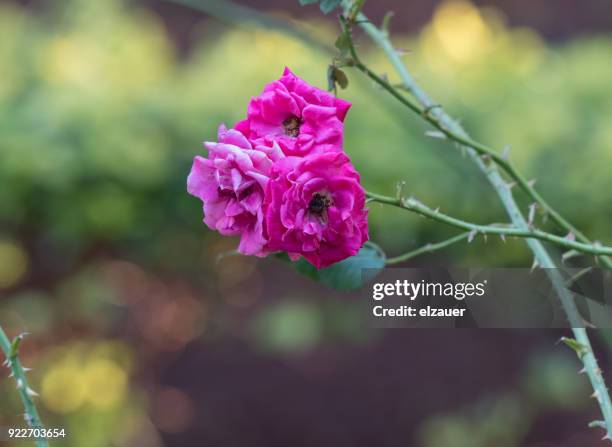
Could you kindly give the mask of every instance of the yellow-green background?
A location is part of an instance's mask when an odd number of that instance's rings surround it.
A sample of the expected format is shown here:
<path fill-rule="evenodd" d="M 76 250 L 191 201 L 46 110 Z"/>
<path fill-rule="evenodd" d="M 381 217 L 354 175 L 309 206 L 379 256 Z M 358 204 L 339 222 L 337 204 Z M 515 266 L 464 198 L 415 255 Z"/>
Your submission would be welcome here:
<path fill-rule="evenodd" d="M 285 34 L 257 26 L 207 19 L 190 30 L 195 46 L 180 52 L 159 16 L 144 6 L 117 0 L 61 0 L 30 9 L 7 2 L 0 3 L 0 319 L 12 335 L 24 330 L 33 333 L 24 343 L 24 362 L 33 367 L 32 386 L 42 395 L 36 399 L 48 427 L 64 426 L 70 437 L 58 444 L 82 447 L 144 445 L 200 445 L 174 443 L 168 434 L 185 433 L 199 423 L 198 400 L 177 383 L 168 386 L 163 378 L 164 366 L 180 360 L 181 353 L 194 343 L 204 350 L 233 338 L 265 358 L 283 359 L 347 349 L 366 354 L 388 337 L 365 330 L 358 316 L 345 313 L 341 299 L 321 300 L 321 289 L 271 297 L 262 292 L 265 268 L 276 270 L 276 280 L 290 282 L 296 278 L 286 265 L 246 258 L 216 258 L 236 245 L 234 240 L 221 239 L 202 225 L 200 203 L 185 193 L 185 182 L 193 156 L 204 153 L 201 141 L 215 139 L 218 123 L 232 124 L 244 116 L 247 102 L 287 66 L 310 83 L 325 88 L 330 55 Z M 459 118 L 475 137 L 500 150 L 508 144 L 512 161 L 566 217 L 595 239 L 612 243 L 610 179 L 612 160 L 612 40 L 611 35 L 585 34 L 556 44 L 547 43 L 532 29 L 509 26 L 500 12 L 456 1 L 442 3 L 426 26 L 409 36 L 394 35 L 395 46 L 409 50 L 404 58 L 420 83 L 453 115 Z M 426 126 L 359 74 L 347 68 L 350 86 L 339 94 L 354 103 L 345 124 L 345 146 L 368 189 L 393 194 L 398 182 L 405 182 L 404 192 L 455 216 L 480 223 L 505 221 L 505 214 L 482 176 L 450 143 L 425 136 Z M 553 343 L 557 334 L 542 334 L 523 346 L 525 365 L 499 388 L 481 393 L 461 405 L 436 404 L 435 394 L 417 429 L 396 435 L 407 445 L 440 446 L 520 445 L 537 419 L 564 410 L 583 427 L 596 412 L 572 356 Z M 447 237 L 453 230 L 400 211 L 373 207 L 370 213 L 370 237 L 392 255 Z M 455 246 L 434 257 L 414 260 L 413 265 L 527 266 L 532 262 L 522 242 L 490 240 Z M 13 383 L 4 374 L 0 386 L 0 425 L 15 425 L 20 407 Z M 294 21 L 316 39 L 331 46 L 338 31 L 333 21 L 314 18 Z M 383 55 L 359 37 L 361 56 L 379 71 L 394 76 Z M 476 381 L 488 351 L 469 360 Z M 414 334 L 423 350 L 427 349 L 427 335 Z M 469 343 L 449 332 L 448 343 Z M 442 350 L 436 368 L 446 365 Z M 206 370 L 192 373 L 207 381 Z M 299 372 L 304 365 L 289 362 Z M 420 402 L 411 403 L 418 414 Z"/>

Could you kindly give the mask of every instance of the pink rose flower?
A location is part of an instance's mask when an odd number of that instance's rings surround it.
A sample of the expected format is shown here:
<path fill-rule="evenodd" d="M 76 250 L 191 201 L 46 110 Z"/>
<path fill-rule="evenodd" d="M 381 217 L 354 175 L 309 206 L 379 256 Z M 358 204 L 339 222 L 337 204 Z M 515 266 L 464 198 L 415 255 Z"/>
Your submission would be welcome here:
<path fill-rule="evenodd" d="M 365 207 L 365 193 L 360 184 L 360 177 L 351 164 L 349 158 L 342 152 L 327 152 L 302 158 L 296 157 L 288 157 L 279 161 L 275 168 L 275 176 L 269 181 L 264 204 L 266 211 L 265 219 L 269 250 L 286 250 L 293 259 L 298 259 L 300 255 L 319 269 L 356 254 L 368 239 L 367 211 Z"/>
<path fill-rule="evenodd" d="M 260 96 L 252 98 L 248 106 L 247 119 L 236 124 L 236 128 L 254 142 L 269 146 L 276 142 L 286 155 L 304 156 L 313 153 L 342 150 L 343 130 L 343 122 L 346 114 L 351 105 L 350 102 L 337 98 L 326 92 L 310 85 L 286 68 L 280 79 L 267 85 Z"/>
<path fill-rule="evenodd" d="M 267 253 L 265 249 L 266 241 L 263 228 L 264 214 L 262 208 L 265 192 L 274 163 L 285 156 L 276 144 L 269 147 L 253 147 L 244 135 L 235 130 L 228 130 L 222 125 L 218 133 L 218 143 L 206 142 L 205 145 L 209 152 L 208 158 L 196 156 L 187 183 L 189 193 L 203 200 L 204 221 L 207 226 L 223 235 L 241 235 L 238 252 L 249 255 L 265 256 Z"/>

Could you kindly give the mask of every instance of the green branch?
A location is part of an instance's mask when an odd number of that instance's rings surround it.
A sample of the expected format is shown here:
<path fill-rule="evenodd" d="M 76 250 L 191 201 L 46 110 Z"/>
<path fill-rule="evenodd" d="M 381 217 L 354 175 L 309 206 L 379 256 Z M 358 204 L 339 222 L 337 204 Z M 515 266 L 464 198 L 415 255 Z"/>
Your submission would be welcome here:
<path fill-rule="evenodd" d="M 472 141 L 465 130 L 454 120 L 436 105 L 414 80 L 402 62 L 389 40 L 387 32 L 379 30 L 363 14 L 359 14 L 356 22 L 383 50 L 399 74 L 403 85 L 417 100 L 418 104 L 412 103 L 397 92 L 393 87 L 362 64 L 356 54 L 348 26 L 345 20 L 341 20 L 346 39 L 349 44 L 354 65 L 413 111 L 417 112 L 450 138 L 460 137 L 454 140 L 463 146 L 470 157 L 486 176 L 497 193 L 511 220 L 518 229 L 528 230 L 529 226 L 515 200 L 510 187 L 502 177 L 495 164 L 484 162 L 482 155 L 487 155 L 494 161 L 497 157 L 492 156 L 487 148 L 479 144 L 471 145 Z M 545 268 L 548 276 L 559 297 L 573 331 L 576 341 L 581 347 L 580 358 L 592 386 L 603 416 L 606 429 L 605 439 L 612 440 L 612 403 L 603 376 L 593 352 L 586 330 L 582 327 L 584 323 L 577 309 L 571 293 L 566 289 L 564 279 L 556 269 L 556 265 L 540 241 L 529 237 L 526 241 L 540 267 Z M 590 243 L 580 232 L 571 231 L 583 242 Z M 557 217 L 557 223 L 571 230 L 573 227 Z M 606 258 L 601 258 L 608 267 L 610 260 Z M 524 185 L 519 182 L 523 188 L 531 186 L 527 183 Z M 527 188 L 533 197 L 532 188 Z M 508 165 L 500 164 L 502 168 Z M 551 214 L 553 218 L 559 215 Z M 512 175 L 512 170 L 508 173 Z"/>
<path fill-rule="evenodd" d="M 470 238 L 472 233 L 468 232 L 466 233 L 462 233 L 446 240 L 436 243 L 429 243 L 419 248 L 395 257 L 387 258 L 386 265 L 392 265 L 404 262 L 423 254 L 430 253 L 443 249 L 453 244 Z"/>
<path fill-rule="evenodd" d="M 483 158 L 480 163 L 489 168 L 489 163 L 493 162 L 506 172 L 509 176 L 559 227 L 574 235 L 577 240 L 585 244 L 594 245 L 592 241 L 582 232 L 574 226 L 559 213 L 541 196 L 529 181 L 525 179 L 505 157 L 486 145 L 476 141 L 469 137 L 465 131 L 419 88 L 410 75 L 388 38 L 387 33 L 374 26 L 361 12 L 357 17 L 357 24 L 383 49 L 398 72 L 402 81 L 402 86 L 416 98 L 417 102 L 408 99 L 393 85 L 384 78 L 371 70 L 361 61 L 355 49 L 350 33 L 349 22 L 343 21 L 343 31 L 347 37 L 348 49 L 352 58 L 347 64 L 353 66 L 362 72 L 412 111 L 416 113 L 450 140 L 464 147 L 471 149 Z M 612 269 L 612 259 L 602 255 L 600 259 L 605 267 Z"/>
<path fill-rule="evenodd" d="M 165 0 L 166 2 L 178 4 L 193 9 L 203 12 L 224 21 L 238 25 L 253 25 L 264 29 L 277 31 L 283 33 L 304 43 L 314 49 L 329 54 L 333 54 L 334 48 L 323 43 L 306 30 L 298 28 L 287 21 L 270 15 L 253 8 L 230 1 L 226 0 Z"/>
<path fill-rule="evenodd" d="M 585 244 L 543 231 L 532 227 L 522 228 L 475 224 L 455 218 L 430 208 L 413 198 L 398 198 L 386 196 L 370 192 L 365 192 L 368 198 L 380 203 L 392 205 L 421 215 L 451 226 L 464 230 L 468 230 L 474 235 L 480 234 L 487 235 L 494 235 L 535 239 L 555 244 L 567 250 L 575 250 L 583 253 L 595 255 L 612 255 L 612 247 Z"/>
<path fill-rule="evenodd" d="M 18 356 L 19 352 L 19 344 L 23 338 L 23 334 L 18 336 L 11 342 L 0 325 L 0 348 L 3 352 L 6 358 L 4 365 L 8 367 L 11 371 L 11 375 L 16 381 L 17 387 L 25 412 L 25 419 L 29 427 L 35 429 L 43 429 L 42 423 L 35 405 L 33 399 L 36 394 L 29 386 L 26 376 L 26 370 L 21 364 Z M 36 441 L 36 447 L 48 447 L 48 441 L 44 438 L 38 438 Z"/>

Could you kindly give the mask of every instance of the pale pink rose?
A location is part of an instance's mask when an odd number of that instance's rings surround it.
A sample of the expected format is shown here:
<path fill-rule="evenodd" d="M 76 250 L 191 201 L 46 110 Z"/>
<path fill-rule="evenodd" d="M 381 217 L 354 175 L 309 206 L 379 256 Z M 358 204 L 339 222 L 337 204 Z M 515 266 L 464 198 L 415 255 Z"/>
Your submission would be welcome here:
<path fill-rule="evenodd" d="M 265 225 L 268 242 L 268 249 L 287 251 L 294 260 L 301 256 L 318 268 L 323 268 L 356 254 L 368 239 L 367 211 L 365 207 L 365 193 L 360 183 L 359 175 L 352 166 L 348 157 L 342 152 L 328 152 L 304 157 L 288 157 L 281 160 L 275 165 L 275 173 L 268 184 L 264 206 L 266 210 Z"/>
<path fill-rule="evenodd" d="M 244 135 L 238 131 L 220 126 L 218 136 L 218 142 L 206 142 L 205 147 L 209 150 L 208 158 L 196 156 L 187 182 L 188 192 L 203 201 L 204 221 L 208 227 L 228 236 L 240 235 L 239 252 L 249 255 L 264 256 L 268 253 L 265 249 L 266 241 L 263 226 L 264 214 L 262 208 L 265 192 L 274 162 L 284 157 L 279 147 L 275 145 L 264 147 L 253 147 Z"/>
<path fill-rule="evenodd" d="M 342 150 L 343 136 L 343 122 L 346 114 L 351 105 L 350 102 L 337 98 L 329 93 L 310 85 L 286 68 L 280 79 L 267 85 L 259 96 L 252 98 L 249 104 L 246 119 L 238 123 L 234 126 L 255 143 L 271 146 L 275 141 L 286 155 L 304 156 L 313 153 Z"/>

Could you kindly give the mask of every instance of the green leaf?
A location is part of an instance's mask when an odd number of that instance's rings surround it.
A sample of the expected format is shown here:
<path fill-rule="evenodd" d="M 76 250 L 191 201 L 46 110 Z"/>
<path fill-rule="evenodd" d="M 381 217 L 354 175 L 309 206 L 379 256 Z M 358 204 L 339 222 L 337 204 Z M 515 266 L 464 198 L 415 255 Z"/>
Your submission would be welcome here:
<path fill-rule="evenodd" d="M 336 38 L 335 46 L 340 52 L 342 58 L 346 57 L 350 52 L 350 39 L 346 32 L 344 32 L 339 35 L 337 39 Z"/>
<path fill-rule="evenodd" d="M 575 351 L 577 355 L 581 358 L 586 354 L 590 351 L 589 350 L 588 347 L 583 344 L 572 338 L 564 337 L 563 337 L 559 340 Z"/>
<path fill-rule="evenodd" d="M 335 68 L 334 73 L 336 81 L 341 88 L 344 89 L 348 86 L 348 79 L 344 71 L 336 67 Z"/>
<path fill-rule="evenodd" d="M 321 0 L 320 7 L 321 11 L 325 14 L 329 13 L 335 9 L 341 4 L 341 0 Z"/>
<path fill-rule="evenodd" d="M 348 79 L 344 71 L 333 65 L 329 65 L 327 73 L 328 86 L 328 90 L 330 91 L 334 90 L 336 83 L 344 90 L 348 85 Z"/>
<path fill-rule="evenodd" d="M 11 345 L 11 349 L 10 356 L 12 357 L 16 357 L 19 353 L 19 347 L 21 342 L 25 337 L 28 334 L 24 332 L 15 337 L 12 341 Z"/>
<path fill-rule="evenodd" d="M 300 5 L 303 5 L 301 6 L 317 3 L 320 1 L 318 0 L 299 0 Z"/>
<path fill-rule="evenodd" d="M 319 270 L 305 260 L 301 259 L 293 264 L 298 272 L 332 288 L 342 290 L 351 290 L 359 288 L 366 282 L 372 279 L 385 265 L 385 257 L 380 251 L 369 245 L 365 245 L 356 256 L 348 258 L 329 267 Z"/>

